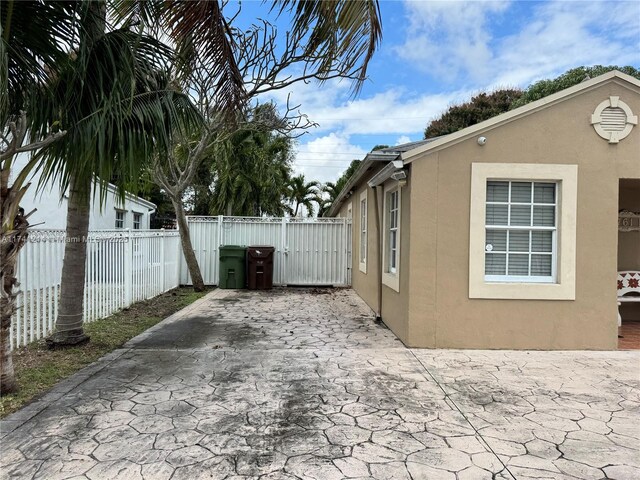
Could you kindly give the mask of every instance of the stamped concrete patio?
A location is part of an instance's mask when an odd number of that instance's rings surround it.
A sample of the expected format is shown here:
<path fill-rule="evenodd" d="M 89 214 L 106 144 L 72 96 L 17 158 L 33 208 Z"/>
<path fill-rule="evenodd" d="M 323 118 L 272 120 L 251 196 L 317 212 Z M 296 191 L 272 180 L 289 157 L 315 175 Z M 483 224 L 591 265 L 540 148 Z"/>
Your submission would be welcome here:
<path fill-rule="evenodd" d="M 201 478 L 330 479 L 563 479 L 640 478 L 640 352 L 539 352 L 414 350 L 405 348 L 390 331 L 374 323 L 370 311 L 351 290 L 275 290 L 268 292 L 217 290 L 56 387 L 49 395 L 2 421 L 2 478 L 83 479 L 196 479 Z"/>

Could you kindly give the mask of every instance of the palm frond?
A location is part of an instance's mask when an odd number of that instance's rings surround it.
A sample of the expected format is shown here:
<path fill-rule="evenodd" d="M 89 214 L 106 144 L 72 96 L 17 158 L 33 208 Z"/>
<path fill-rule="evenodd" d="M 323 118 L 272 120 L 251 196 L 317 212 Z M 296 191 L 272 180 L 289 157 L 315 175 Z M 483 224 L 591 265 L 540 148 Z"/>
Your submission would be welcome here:
<path fill-rule="evenodd" d="M 357 77 L 353 92 L 357 94 L 365 82 L 368 65 L 381 41 L 382 31 L 380 8 L 377 0 L 310 0 L 306 1 L 292 0 L 276 0 L 272 8 L 280 14 L 287 13 L 293 16 L 292 36 L 308 36 L 306 54 L 316 59 L 314 65 L 320 72 L 329 71 L 334 63 L 341 63 L 346 71 L 353 70 Z"/>
<path fill-rule="evenodd" d="M 218 0 L 189 1 L 175 0 L 150 0 L 146 1 L 122 0 L 113 0 L 114 12 L 122 19 L 135 15 L 146 25 L 159 25 L 175 44 L 178 70 L 182 77 L 188 77 L 198 62 L 206 67 L 209 84 L 204 89 L 210 91 L 217 109 L 231 117 L 245 104 L 245 83 L 237 64 L 234 51 L 236 47 L 233 34 Z"/>
<path fill-rule="evenodd" d="M 96 174 L 103 182 L 114 179 L 124 195 L 124 189 L 137 183 L 143 168 L 154 152 L 170 149 L 175 132 L 183 132 L 198 125 L 201 119 L 197 111 L 191 104 L 187 96 L 173 89 L 165 67 L 171 60 L 171 50 L 155 39 L 121 28 L 105 34 L 85 52 L 81 52 L 59 72 L 52 82 L 51 88 L 39 98 L 31 134 L 35 139 L 48 129 L 52 118 L 67 131 L 66 137 L 41 153 L 43 173 L 40 181 L 59 180 L 63 189 L 67 187 L 72 175 L 76 178 L 90 178 Z"/>
<path fill-rule="evenodd" d="M 77 39 L 79 30 L 77 21 L 81 2 L 71 1 L 28 1 L 8 0 L 0 2 L 0 52 L 2 59 L 1 75 L 2 79 L 2 103 L 0 107 L 0 121 L 5 124 L 9 115 L 17 113 L 21 109 L 25 109 L 31 85 L 44 86 L 50 77 L 56 73 L 56 67 L 64 64 L 68 57 L 68 47 Z"/>

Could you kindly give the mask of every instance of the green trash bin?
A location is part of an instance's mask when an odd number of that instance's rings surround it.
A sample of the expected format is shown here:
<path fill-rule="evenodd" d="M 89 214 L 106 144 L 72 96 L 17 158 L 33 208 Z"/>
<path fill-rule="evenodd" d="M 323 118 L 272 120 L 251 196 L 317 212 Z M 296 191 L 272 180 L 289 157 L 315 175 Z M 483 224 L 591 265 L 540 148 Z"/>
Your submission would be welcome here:
<path fill-rule="evenodd" d="M 226 289 L 243 289 L 246 285 L 246 247 L 234 245 L 225 245 L 220 247 L 219 282 L 219 288 Z"/>

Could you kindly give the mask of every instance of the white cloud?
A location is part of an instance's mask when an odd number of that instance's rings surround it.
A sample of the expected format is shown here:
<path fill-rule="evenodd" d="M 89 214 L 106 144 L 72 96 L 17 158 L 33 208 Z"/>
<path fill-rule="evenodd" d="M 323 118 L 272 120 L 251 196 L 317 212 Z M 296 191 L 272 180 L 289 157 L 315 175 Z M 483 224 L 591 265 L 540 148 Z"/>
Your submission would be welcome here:
<path fill-rule="evenodd" d="M 473 1 L 423 2 L 404 2 L 406 17 L 403 45 L 391 48 L 394 57 L 389 64 L 390 71 L 401 65 L 404 76 L 374 79 L 385 84 L 384 90 L 354 99 L 350 97 L 350 81 L 331 80 L 322 85 L 299 83 L 265 96 L 261 101 L 274 100 L 282 109 L 290 100 L 290 105 L 300 105 L 300 111 L 319 125 L 312 130 L 315 140 L 301 137 L 295 164 L 297 172 L 304 173 L 310 180 L 335 181 L 353 159 L 362 158 L 372 145 L 358 145 L 353 139 L 360 135 L 398 135 L 397 144 L 421 138 L 428 121 L 436 118 L 450 106 L 467 100 L 477 92 L 510 86 L 525 86 L 541 78 L 550 78 L 578 65 L 607 64 L 640 64 L 640 26 L 638 20 L 640 3 L 622 2 L 549 2 L 539 3 L 502 1 L 490 2 Z M 421 72 L 420 87 L 403 86 L 401 78 L 416 77 L 416 70 Z M 448 86 L 435 94 L 429 76 Z M 411 88 L 426 88 L 417 92 Z"/>
<path fill-rule="evenodd" d="M 314 133 L 334 131 L 338 131 L 345 135 L 372 134 L 412 134 L 421 133 L 429 121 L 444 111 L 452 104 L 468 98 L 473 92 L 465 90 L 435 94 L 416 95 L 400 87 L 394 87 L 366 98 L 350 99 L 345 97 L 344 92 L 336 91 L 331 84 L 320 89 L 311 84 L 302 86 L 296 85 L 291 91 L 291 103 L 301 104 L 300 110 L 319 125 L 313 129 Z M 279 92 L 279 98 L 272 97 L 280 106 L 286 102 L 286 92 Z"/>
<path fill-rule="evenodd" d="M 404 135 L 402 136 L 401 136 L 397 139 L 395 144 L 398 145 L 409 143 L 412 141 L 410 137 L 405 135 Z"/>
<path fill-rule="evenodd" d="M 626 2 L 615 3 L 595 2 L 575 2 L 552 2 L 535 9 L 534 19 L 519 32 L 504 39 L 496 45 L 496 64 L 504 66 L 496 71 L 495 85 L 526 85 L 536 80 L 556 76 L 571 68 L 582 65 L 607 64 L 628 65 L 640 62 L 640 24 L 638 20 L 640 13 L 640 6 Z M 635 25 L 627 21 L 635 9 Z M 612 14 L 612 9 L 617 10 L 617 14 Z"/>
<path fill-rule="evenodd" d="M 411 1 L 404 3 L 409 21 L 406 42 L 395 50 L 401 57 L 434 76 L 450 81 L 455 79 L 464 73 L 474 79 L 484 78 L 491 73 L 490 66 L 494 57 L 490 47 L 492 38 L 487 24 L 491 15 L 500 15 L 508 8 L 509 2 L 500 1 L 494 2 L 465 2 L 459 1 L 437 2 L 423 2 Z"/>
<path fill-rule="evenodd" d="M 533 81 L 554 76 L 579 65 L 607 64 L 627 65 L 640 63 L 640 2 L 587 2 L 565 1 L 537 3 L 519 2 L 453 2 L 408 2 L 404 4 L 409 22 L 404 43 L 395 49 L 398 54 L 429 75 L 450 81 L 462 81 L 484 88 L 511 86 L 526 86 Z M 517 32 L 500 36 L 500 29 L 523 18 L 527 20 Z"/>
<path fill-rule="evenodd" d="M 316 180 L 324 183 L 328 181 L 335 181 L 354 159 L 362 159 L 368 151 L 361 147 L 350 143 L 350 139 L 348 135 L 333 132 L 327 135 L 297 146 L 298 152 L 293 166 L 297 173 L 303 173 L 308 180 Z"/>

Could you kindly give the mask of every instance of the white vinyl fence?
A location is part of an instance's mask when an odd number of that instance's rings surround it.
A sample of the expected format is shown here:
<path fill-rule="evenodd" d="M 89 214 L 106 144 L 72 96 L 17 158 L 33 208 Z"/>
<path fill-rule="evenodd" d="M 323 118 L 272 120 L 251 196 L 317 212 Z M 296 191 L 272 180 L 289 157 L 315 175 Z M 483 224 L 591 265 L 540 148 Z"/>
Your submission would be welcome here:
<path fill-rule="evenodd" d="M 102 230 L 90 232 L 87 240 L 87 254 L 84 305 L 84 320 L 89 321 L 105 317 L 138 301 L 154 297 L 179 285 L 181 252 L 178 232 L 159 230 Z M 52 331 L 57 314 L 60 283 L 66 236 L 63 230 L 31 230 L 27 242 L 19 254 L 17 269 L 17 277 L 19 282 L 18 309 L 12 321 L 11 340 L 12 349 L 46 336 Z"/>
<path fill-rule="evenodd" d="M 317 219 L 229 217 L 188 217 L 191 239 L 206 284 L 217 285 L 219 278 L 219 248 L 223 245 L 267 245 L 275 247 L 274 264 L 274 283 L 280 285 L 350 285 L 350 250 L 351 220 L 342 218 Z M 180 285 L 191 283 L 181 250 L 178 230 L 123 230 L 91 231 L 88 236 L 84 302 L 84 320 L 88 322 L 108 316 L 138 301 L 151 298 Z M 10 344 L 14 348 L 44 337 L 52 332 L 57 315 L 61 276 L 66 236 L 63 230 L 31 230 L 27 242 L 19 254 L 17 269 L 17 277 L 19 282 L 18 309 L 12 321 Z"/>
<path fill-rule="evenodd" d="M 278 285 L 350 285 L 350 239 L 351 220 L 343 218 L 270 218 L 246 217 L 207 217 L 193 216 L 188 218 L 191 239 L 205 284 L 217 285 L 219 278 L 219 247 L 225 245 L 241 245 L 245 246 L 258 245 L 275 247 L 273 281 Z M 181 284 L 192 284 L 185 265 L 182 270 Z"/>

